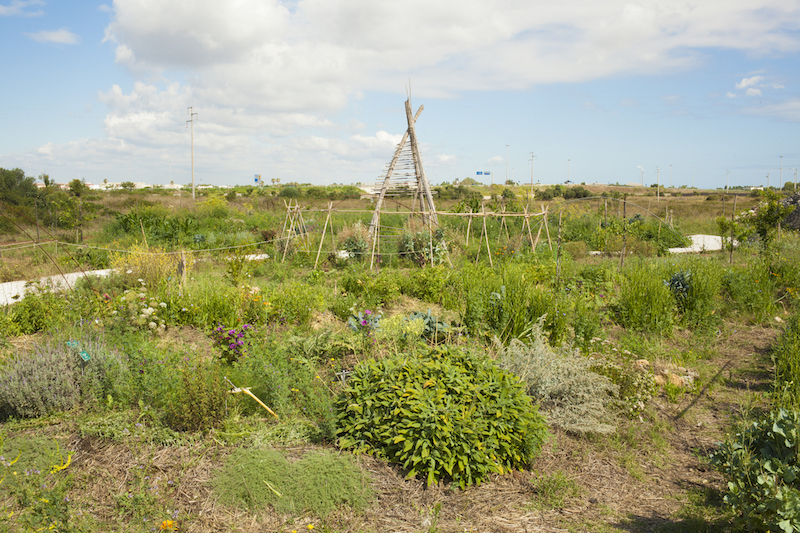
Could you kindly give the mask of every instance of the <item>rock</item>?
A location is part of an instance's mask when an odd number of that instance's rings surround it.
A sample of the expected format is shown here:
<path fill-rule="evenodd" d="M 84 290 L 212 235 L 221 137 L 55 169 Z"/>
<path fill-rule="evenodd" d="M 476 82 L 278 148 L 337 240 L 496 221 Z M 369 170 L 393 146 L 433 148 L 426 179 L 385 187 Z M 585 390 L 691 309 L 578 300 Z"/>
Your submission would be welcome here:
<path fill-rule="evenodd" d="M 669 374 L 668 379 L 670 384 L 680 387 L 684 387 L 686 384 L 683 377 L 679 376 L 675 374 Z"/>

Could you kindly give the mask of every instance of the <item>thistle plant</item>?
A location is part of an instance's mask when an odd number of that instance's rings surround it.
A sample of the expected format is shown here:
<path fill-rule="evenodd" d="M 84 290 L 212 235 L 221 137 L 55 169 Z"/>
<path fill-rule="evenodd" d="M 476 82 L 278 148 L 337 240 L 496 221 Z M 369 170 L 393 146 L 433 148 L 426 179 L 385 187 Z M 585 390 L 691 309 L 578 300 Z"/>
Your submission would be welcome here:
<path fill-rule="evenodd" d="M 367 335 L 373 332 L 379 328 L 379 322 L 382 317 L 382 315 L 377 314 L 367 308 L 364 312 L 360 311 L 351 315 L 348 321 L 348 325 L 353 331 Z"/>

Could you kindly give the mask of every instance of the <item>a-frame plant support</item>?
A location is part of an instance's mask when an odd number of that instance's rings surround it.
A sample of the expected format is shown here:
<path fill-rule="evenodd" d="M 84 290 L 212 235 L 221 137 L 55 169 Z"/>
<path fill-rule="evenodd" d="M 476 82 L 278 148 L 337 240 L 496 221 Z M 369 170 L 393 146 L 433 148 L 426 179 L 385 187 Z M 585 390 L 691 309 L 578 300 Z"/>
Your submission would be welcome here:
<path fill-rule="evenodd" d="M 438 225 L 438 220 L 431 190 L 423 167 L 418 145 L 415 128 L 415 123 L 425 106 L 420 106 L 416 114 L 412 116 L 411 101 L 406 99 L 405 106 L 408 127 L 396 149 L 394 155 L 385 175 L 383 183 L 376 202 L 369 228 L 369 235 L 372 240 L 377 240 L 380 229 L 380 214 L 387 195 L 391 195 L 394 189 L 402 189 L 408 186 L 407 174 L 399 172 L 399 167 L 413 168 L 415 181 L 413 194 L 415 203 L 419 201 L 423 224 L 428 225 Z"/>

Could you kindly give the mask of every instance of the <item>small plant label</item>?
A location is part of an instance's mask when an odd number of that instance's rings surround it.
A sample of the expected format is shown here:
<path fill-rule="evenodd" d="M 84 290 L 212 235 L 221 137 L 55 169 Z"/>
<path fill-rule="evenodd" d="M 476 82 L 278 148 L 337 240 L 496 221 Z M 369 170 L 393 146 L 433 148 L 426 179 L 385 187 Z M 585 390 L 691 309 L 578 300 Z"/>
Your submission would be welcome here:
<path fill-rule="evenodd" d="M 81 358 L 84 362 L 88 362 L 91 358 L 89 354 L 84 350 L 79 353 L 79 354 Z"/>

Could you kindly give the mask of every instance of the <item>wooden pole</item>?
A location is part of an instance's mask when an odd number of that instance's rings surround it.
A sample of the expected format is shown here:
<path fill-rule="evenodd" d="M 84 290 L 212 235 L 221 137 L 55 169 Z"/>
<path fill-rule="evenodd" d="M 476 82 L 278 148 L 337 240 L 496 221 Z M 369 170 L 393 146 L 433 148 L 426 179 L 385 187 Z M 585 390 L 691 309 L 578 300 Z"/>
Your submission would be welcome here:
<path fill-rule="evenodd" d="M 329 204 L 327 216 L 325 221 L 318 251 L 315 262 L 314 269 L 315 271 L 317 268 L 319 259 L 323 245 L 325 237 L 328 224 L 331 218 L 332 201 Z"/>
<path fill-rule="evenodd" d="M 546 233 L 548 239 L 548 243 L 550 251 L 552 251 L 552 245 L 551 238 L 549 230 L 549 225 L 548 221 L 549 215 L 549 206 L 547 211 L 545 211 L 544 220 L 545 227 Z M 544 205 L 543 207 L 542 205 L 543 209 L 544 211 Z"/>
<path fill-rule="evenodd" d="M 557 255 L 556 286 L 557 289 L 560 285 L 561 261 L 561 254 L 562 232 L 562 218 L 563 212 L 559 212 L 558 236 L 557 239 Z"/>
<path fill-rule="evenodd" d="M 626 216 L 626 204 L 627 194 L 623 198 L 623 241 L 621 253 L 620 258 L 620 272 L 624 266 L 624 260 L 626 252 L 627 223 Z"/>
<path fill-rule="evenodd" d="M 470 207 L 469 212 L 468 225 L 467 229 L 466 238 L 466 245 L 464 246 L 468 247 L 469 245 L 469 240 L 471 232 L 472 214 L 472 210 Z"/>
<path fill-rule="evenodd" d="M 371 255 L 370 266 L 370 270 L 372 270 L 374 263 L 376 247 L 377 243 L 379 239 L 380 231 L 380 211 L 376 214 L 378 215 L 377 224 L 374 230 L 374 235 L 372 243 Z"/>
<path fill-rule="evenodd" d="M 486 216 L 485 212 L 484 210 L 483 226 L 484 224 L 485 234 L 485 239 L 487 248 L 487 252 L 489 256 L 490 267 L 493 267 L 493 261 L 490 246 L 488 234 L 488 229 L 486 229 Z"/>
<path fill-rule="evenodd" d="M 736 201 L 737 197 L 734 195 L 734 203 L 733 210 L 731 214 L 731 226 L 730 249 L 730 254 L 729 263 L 733 264 L 732 263 L 733 259 L 734 242 L 734 225 L 735 213 Z"/>

